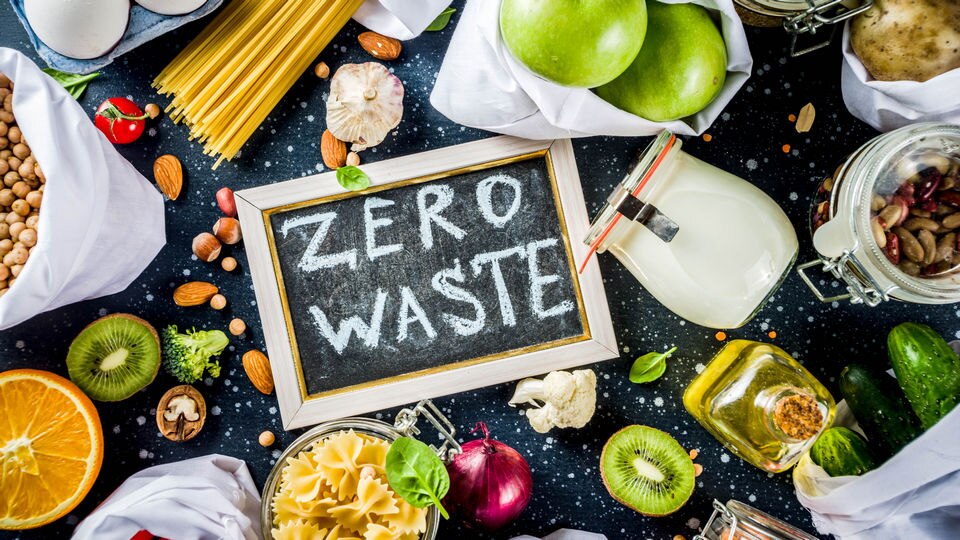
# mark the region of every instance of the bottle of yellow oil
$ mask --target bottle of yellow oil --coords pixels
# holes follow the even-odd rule
[[[710,432],[737,456],[764,470],[775,473],[785,471],[794,465],[822,431],[832,423],[835,413],[835,402],[827,389],[799,363],[779,347],[754,341],[734,340],[725,345],[686,389],[683,398],[685,408]]]

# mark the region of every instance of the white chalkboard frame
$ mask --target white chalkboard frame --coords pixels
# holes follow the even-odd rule
[[[288,430],[342,417],[360,414],[536,375],[618,357],[619,353],[598,264],[594,256],[580,275],[571,270],[578,286],[585,336],[543,348],[531,347],[492,359],[477,359],[476,363],[456,363],[456,367],[427,370],[423,375],[413,374],[373,382],[313,396],[307,394],[291,324],[287,315],[278,265],[273,254],[270,215],[280,209],[290,209],[363,194],[347,192],[340,187],[333,171],[240,191],[235,195],[265,340],[271,363],[283,426]],[[588,248],[582,241],[590,224],[570,140],[537,141],[501,136],[363,165],[372,182],[371,189],[387,184],[407,185],[412,181],[420,182],[493,167],[505,162],[545,154],[566,233],[565,241],[576,267],[588,256]]]

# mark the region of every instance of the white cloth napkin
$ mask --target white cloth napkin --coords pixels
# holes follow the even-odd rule
[[[500,37],[499,22],[500,0],[468,0],[450,44],[431,96],[431,102],[436,109],[455,122],[476,128],[533,139],[547,139],[599,135],[640,136],[652,135],[666,129],[678,134],[699,134],[706,130],[749,77],[751,72],[752,60],[743,27],[731,0],[693,0],[696,4],[706,7],[720,20],[728,55],[727,78],[719,95],[706,109],[689,118],[667,122],[651,122],[610,105],[588,89],[566,87],[543,79],[528,70],[512,57]],[[661,0],[667,3],[687,3],[687,0]]]
[[[880,131],[890,131],[909,124],[920,122],[942,122],[960,124],[960,68],[952,70],[921,83],[914,81],[878,81],[873,79],[854,52],[850,42],[848,21],[843,32],[843,59],[841,75],[841,88],[844,101],[851,114]]]
[[[355,13],[353,18],[358,22],[369,29],[387,36],[402,40],[409,40],[419,35],[450,4],[451,0],[367,0]]]
[[[28,57],[13,49],[0,48],[0,68],[15,84],[13,107],[21,130],[47,179],[38,224],[38,241],[15,284],[0,300],[0,329],[8,328],[43,312],[78,301],[113,294],[126,288],[146,267],[165,243],[163,199],[157,189],[126,161],[97,129],[79,104],[54,80],[42,72]]]
[[[860,476],[831,477],[805,453],[792,473],[798,501],[810,511],[814,523],[820,533],[834,535],[840,540],[955,539],[960,531],[960,406],[953,411],[879,467]],[[846,426],[861,432],[844,400],[838,406],[834,425]],[[960,341],[953,341],[950,345],[960,353]]]
[[[605,535],[576,530],[566,529],[560,529],[543,538],[542,540],[607,540]],[[516,537],[511,540],[541,540],[533,536],[523,535],[523,536]]]
[[[152,467],[132,475],[102,504],[76,527],[72,540],[128,540],[142,529],[162,538],[201,540],[256,540],[260,538],[260,497],[245,463],[235,458],[216,454]]]

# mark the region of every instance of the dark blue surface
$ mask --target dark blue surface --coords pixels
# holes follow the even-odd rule
[[[542,535],[564,526],[605,533],[610,538],[672,538],[676,533],[691,537],[710,514],[711,500],[737,498],[813,532],[808,514],[795,500],[789,474],[770,476],[732,456],[685,412],[679,399],[686,384],[720,347],[712,331],[683,321],[655,302],[611,255],[600,258],[622,358],[593,366],[599,377],[598,413],[585,429],[536,434],[518,411],[506,406],[514,385],[505,384],[435,400],[463,432],[484,419],[495,437],[523,452],[533,469],[535,494],[521,520],[496,535],[480,535],[451,522],[443,523],[439,538],[508,537],[524,533]],[[104,313],[126,311],[138,314],[158,326],[175,323],[183,327],[225,328],[231,317],[242,317],[253,330],[245,339],[234,339],[223,359],[224,375],[201,388],[211,412],[202,433],[194,441],[178,445],[161,438],[154,425],[154,406],[174,381],[163,373],[147,390],[121,403],[99,404],[107,445],[103,470],[91,494],[69,517],[41,530],[0,535],[4,538],[61,538],[131,473],[151,465],[217,452],[244,459],[261,486],[278,452],[300,432],[282,433],[274,396],[263,396],[254,390],[243,373],[239,356],[250,347],[263,347],[251,283],[242,248],[229,250],[240,260],[240,270],[230,275],[190,258],[190,240],[199,232],[210,228],[218,214],[213,193],[223,185],[239,189],[311,174],[322,168],[318,145],[323,125],[326,84],[308,72],[290,91],[233,163],[211,171],[212,160],[187,140],[187,130],[164,117],[137,143],[119,150],[149,178],[154,158],[171,152],[182,159],[188,179],[179,201],[167,203],[167,246],[143,275],[123,293],[50,312],[0,334],[0,368],[33,367],[66,373],[63,361],[69,342],[81,328]],[[782,205],[799,232],[801,262],[813,256],[805,218],[820,177],[876,132],[848,115],[839,88],[840,54],[838,44],[799,59],[788,58],[788,38],[779,30],[747,30],[755,61],[754,75],[710,130],[712,141],[685,137],[684,148],[691,154],[756,183]],[[917,306],[891,303],[873,309],[846,304],[819,304],[793,272],[770,302],[746,327],[728,332],[729,338],[768,340],[768,331],[778,332],[774,342],[801,361],[833,391],[840,368],[848,362],[886,363],[884,345],[887,329],[904,320],[926,321],[950,339],[960,335],[960,314],[954,306]],[[599,479],[598,460],[603,443],[616,430],[636,422],[669,431],[687,448],[698,448],[704,470],[691,501],[676,514],[662,518],[645,518],[611,500]],[[430,107],[428,97],[458,14],[448,29],[407,42],[401,59],[390,64],[406,85],[405,116],[399,128],[382,145],[363,154],[368,162],[486,137],[485,133],[453,125]],[[141,104],[158,100],[149,82],[203,25],[203,21],[182,28],[118,59],[90,88],[81,103],[91,113],[104,97],[128,95]],[[595,138],[573,141],[590,213],[596,212],[647,138]],[[218,282],[231,303],[225,311],[177,308],[170,299],[173,286],[192,278]],[[626,379],[630,364],[637,355],[678,345],[664,377],[649,385],[634,385]],[[361,26],[351,23],[321,56],[330,66],[370,60],[355,42]],[[8,5],[0,6],[0,43],[37,56]],[[810,133],[798,135],[786,118],[809,101],[817,107],[816,121]],[[278,443],[268,451],[256,444],[257,435],[266,428],[278,433]],[[392,420],[393,410],[370,415]]]

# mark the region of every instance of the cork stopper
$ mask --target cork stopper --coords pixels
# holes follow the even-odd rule
[[[812,396],[804,394],[793,394],[777,400],[773,414],[773,422],[782,432],[793,439],[806,440],[816,435],[823,426],[823,417],[817,402]]]

